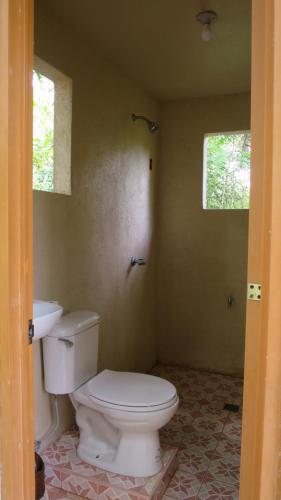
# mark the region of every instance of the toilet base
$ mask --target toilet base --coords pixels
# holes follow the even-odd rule
[[[177,449],[169,446],[165,447],[162,452],[163,468],[156,476],[143,478],[136,478],[103,471],[95,467],[80,459],[77,454],[77,447],[79,443],[79,434],[77,430],[72,429],[63,433],[57,441],[53,443],[43,451],[42,457],[46,467],[48,479],[48,486],[55,486],[61,488],[66,492],[65,497],[68,493],[79,495],[79,497],[95,499],[100,496],[104,499],[125,499],[132,498],[146,500],[159,499],[164,497],[164,493],[177,467]]]
[[[120,433],[119,440],[116,448],[109,448],[102,450],[91,446],[91,440],[85,438],[85,441],[81,435],[77,451],[79,457],[84,461],[105,470],[119,474],[137,477],[146,477],[156,475],[162,468],[162,462],[158,431],[148,433],[142,433],[124,432]]]
[[[84,461],[107,471],[127,476],[140,477],[147,477],[155,475],[161,471],[163,464],[160,447],[158,430],[166,424],[173,416],[178,406],[178,398],[167,408],[156,411],[130,411],[122,408],[104,407],[98,402],[88,397],[87,390],[87,383],[69,396],[76,411],[76,420],[80,433],[80,437],[77,452],[80,458]]]

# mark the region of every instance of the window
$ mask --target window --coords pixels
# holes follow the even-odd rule
[[[67,194],[71,194],[71,124],[72,84],[71,79],[37,57],[35,60],[35,68],[33,72],[33,189],[38,190]]]
[[[250,172],[251,148],[251,135],[249,131],[241,131],[215,134],[206,134],[204,140],[204,164],[203,187],[203,209],[245,209],[249,208]]]

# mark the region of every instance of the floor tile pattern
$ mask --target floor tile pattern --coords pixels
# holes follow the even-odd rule
[[[243,379],[173,366],[159,365],[153,369],[153,374],[166,378],[176,385],[180,398],[180,404],[176,414],[170,423],[160,431],[162,446],[168,449],[178,448],[178,467],[173,477],[170,469],[169,479],[172,478],[162,499],[166,500],[239,500],[239,475],[242,395]],[[81,461],[72,455],[74,441],[78,438],[67,432],[62,439],[53,446],[52,451],[46,450],[44,460],[46,464],[48,485],[45,500],[80,500],[81,491],[73,479],[68,479],[78,474],[81,469]],[[148,497],[144,495],[143,484],[132,484],[132,478],[122,478],[126,487],[122,494],[118,477],[111,484],[101,491],[93,490],[88,498],[102,500],[110,499],[117,500],[141,500]],[[83,486],[87,491],[93,475],[102,483],[108,473],[88,466],[83,466],[85,481]],[[222,409],[226,403],[239,405],[240,409],[237,414]],[[158,499],[163,495],[164,483],[153,498]],[[69,493],[61,491],[62,485]],[[55,465],[51,473],[49,465]],[[64,469],[68,471],[66,475],[62,473]],[[172,470],[177,466],[174,461]]]
[[[153,477],[145,478],[136,478],[110,473],[88,464],[79,459],[76,452],[78,441],[78,430],[70,430],[62,434],[58,440],[47,448],[41,455],[45,464],[45,478],[47,485],[47,491],[45,496],[45,500],[51,500],[56,499],[63,500],[66,498],[76,499],[81,497],[93,500],[104,500],[108,499],[125,500],[157,500],[163,497],[164,493],[174,474],[178,464],[177,457],[178,449],[171,445],[164,445],[163,450],[163,460],[164,466],[161,472]]]
[[[153,373],[169,380],[177,387],[180,399],[180,404],[177,413],[169,424],[160,431],[161,443],[179,447],[179,466],[163,498],[167,500],[239,500],[239,490],[240,448],[241,431],[243,379],[178,367],[159,365],[154,368]],[[238,413],[229,412],[223,409],[226,403],[239,405]]]

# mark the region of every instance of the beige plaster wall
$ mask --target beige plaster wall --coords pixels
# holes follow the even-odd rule
[[[203,139],[205,133],[212,132],[250,129],[250,102],[248,93],[239,95],[213,97],[171,102],[164,104],[161,111],[161,146],[158,223],[159,222],[157,320],[159,360],[166,363],[174,363],[228,373],[241,374],[243,369],[246,283],[248,212],[242,210],[208,211],[202,209]],[[234,296],[235,302],[232,308],[228,310],[226,301],[229,294]]]
[[[131,113],[141,113],[156,120],[158,116],[157,104],[136,84],[128,80],[106,62],[100,59],[68,28],[49,11],[43,1],[37,3],[36,22],[36,40],[35,51],[38,56],[73,79],[72,147],[72,196],[36,192],[34,196],[34,280],[34,297],[45,299],[58,299],[66,310],[86,309],[98,311],[101,316],[99,362],[99,368],[148,371],[156,360],[156,348],[154,319],[155,289],[154,227],[155,213],[155,183],[158,137],[149,133],[145,124],[141,122],[133,123],[130,118]],[[40,437],[50,424],[50,411],[49,398],[44,391],[43,384],[40,346],[34,345],[35,378],[35,406],[36,438]],[[147,259],[147,266],[130,268],[131,255]],[[66,406],[62,412],[62,429],[72,416],[70,408]],[[153,171],[149,170],[149,159],[153,157]]]
[[[70,264],[69,260],[68,243],[69,197],[56,194],[33,191],[33,219],[34,241],[34,290],[33,294],[35,299],[58,300],[67,310],[69,307],[68,293],[69,287],[69,270]],[[49,395],[44,390],[42,353],[41,341],[34,341],[33,346],[34,358],[34,391],[35,413],[35,433],[36,439],[41,438],[51,424],[51,407]],[[62,419],[62,428],[67,427],[73,420],[73,410],[67,397],[61,397],[59,402]]]

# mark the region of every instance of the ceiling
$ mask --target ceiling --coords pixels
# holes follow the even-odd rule
[[[57,15],[65,20],[96,52],[110,61],[129,76],[137,81],[157,99],[162,100],[182,99],[190,97],[247,92],[250,88],[250,33],[251,5],[250,0],[46,0],[46,2]],[[200,39],[201,28],[195,19],[197,12],[210,8],[218,13],[218,18],[213,27],[213,38],[208,44]]]

